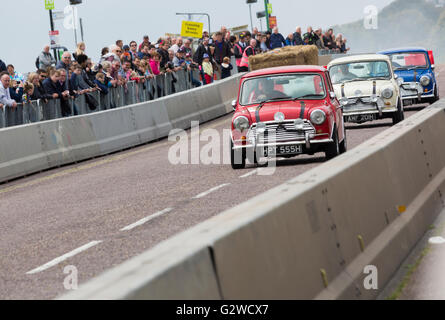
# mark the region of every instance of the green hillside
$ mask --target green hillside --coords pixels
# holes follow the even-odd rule
[[[363,20],[343,25],[333,27],[336,34],[341,33],[348,39],[348,45],[353,53],[366,52],[374,52],[385,49],[398,47],[413,46],[419,46],[434,50],[436,58],[441,62],[445,62],[445,8],[441,7],[436,7],[433,3],[422,0],[396,0],[379,12],[378,19],[378,29],[374,30],[369,30],[365,29]]]

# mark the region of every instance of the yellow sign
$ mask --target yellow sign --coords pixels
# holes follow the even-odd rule
[[[183,21],[182,23],[181,36],[184,37],[201,38],[202,36],[203,29],[204,25],[203,23],[194,22],[190,21]]]
[[[45,0],[45,9],[48,10],[54,10],[55,8],[54,0]]]

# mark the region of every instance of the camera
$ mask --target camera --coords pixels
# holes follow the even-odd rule
[[[165,67],[167,68],[165,69],[169,69],[174,70],[174,64],[172,62],[168,62]]]

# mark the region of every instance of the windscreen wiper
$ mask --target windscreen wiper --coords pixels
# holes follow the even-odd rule
[[[292,99],[294,100],[292,101],[295,101],[309,97],[322,97],[325,95],[317,94],[307,94],[302,96]]]

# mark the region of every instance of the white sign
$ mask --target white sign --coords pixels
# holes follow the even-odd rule
[[[52,12],[53,20],[61,20],[65,18],[65,13],[62,11],[54,11]]]
[[[69,30],[76,29],[77,29],[77,25],[76,21],[78,20],[78,15],[77,8],[73,6],[66,6],[64,10],[65,18],[63,23],[65,28]]]
[[[60,46],[59,39],[59,31],[50,31],[49,33],[51,48],[52,49],[56,48]]]

